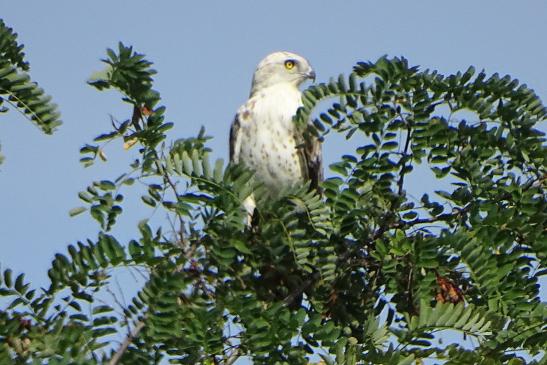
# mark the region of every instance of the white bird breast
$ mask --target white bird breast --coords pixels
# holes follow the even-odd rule
[[[274,194],[303,180],[301,165],[294,136],[294,130],[295,126],[292,119],[298,109],[302,104],[300,91],[292,85],[286,84],[278,84],[262,90],[253,96],[239,111],[241,140],[239,157],[239,161],[255,171],[255,177],[269,188],[270,192]]]

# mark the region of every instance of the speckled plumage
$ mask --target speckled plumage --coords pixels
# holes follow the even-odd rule
[[[292,119],[298,109],[302,104],[299,85],[307,79],[315,78],[315,73],[306,59],[293,53],[285,52],[276,52],[269,55],[260,62],[254,74],[250,97],[239,109],[232,124],[230,136],[230,160],[235,163],[241,163],[255,171],[255,177],[267,187],[267,191],[273,196],[278,196],[281,191],[309,179],[315,188],[322,178],[321,157],[321,149],[318,140],[304,141],[302,134],[295,126]],[[251,195],[244,204],[251,215],[254,208],[254,200]],[[293,62],[293,67],[287,68],[287,62]]]

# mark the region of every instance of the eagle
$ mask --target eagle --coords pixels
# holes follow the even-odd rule
[[[306,80],[315,80],[315,72],[308,61],[300,55],[284,51],[268,54],[258,65],[253,76],[249,99],[239,108],[231,125],[229,143],[230,163],[243,165],[254,172],[255,179],[265,186],[268,196],[278,199],[287,188],[309,182],[311,188],[316,190],[323,177],[321,143],[315,136],[306,133],[293,122],[293,118],[302,103],[302,96],[299,86]],[[257,205],[252,194],[243,203],[250,220]]]

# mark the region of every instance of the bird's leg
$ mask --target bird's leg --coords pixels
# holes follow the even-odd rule
[[[244,200],[243,205],[244,206],[247,213],[246,222],[247,227],[252,227],[253,223],[253,216],[255,212],[256,206],[256,204],[253,193]]]

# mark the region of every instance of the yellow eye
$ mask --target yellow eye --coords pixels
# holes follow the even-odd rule
[[[286,69],[289,70],[293,69],[295,65],[295,61],[291,60],[286,60],[284,64]]]

